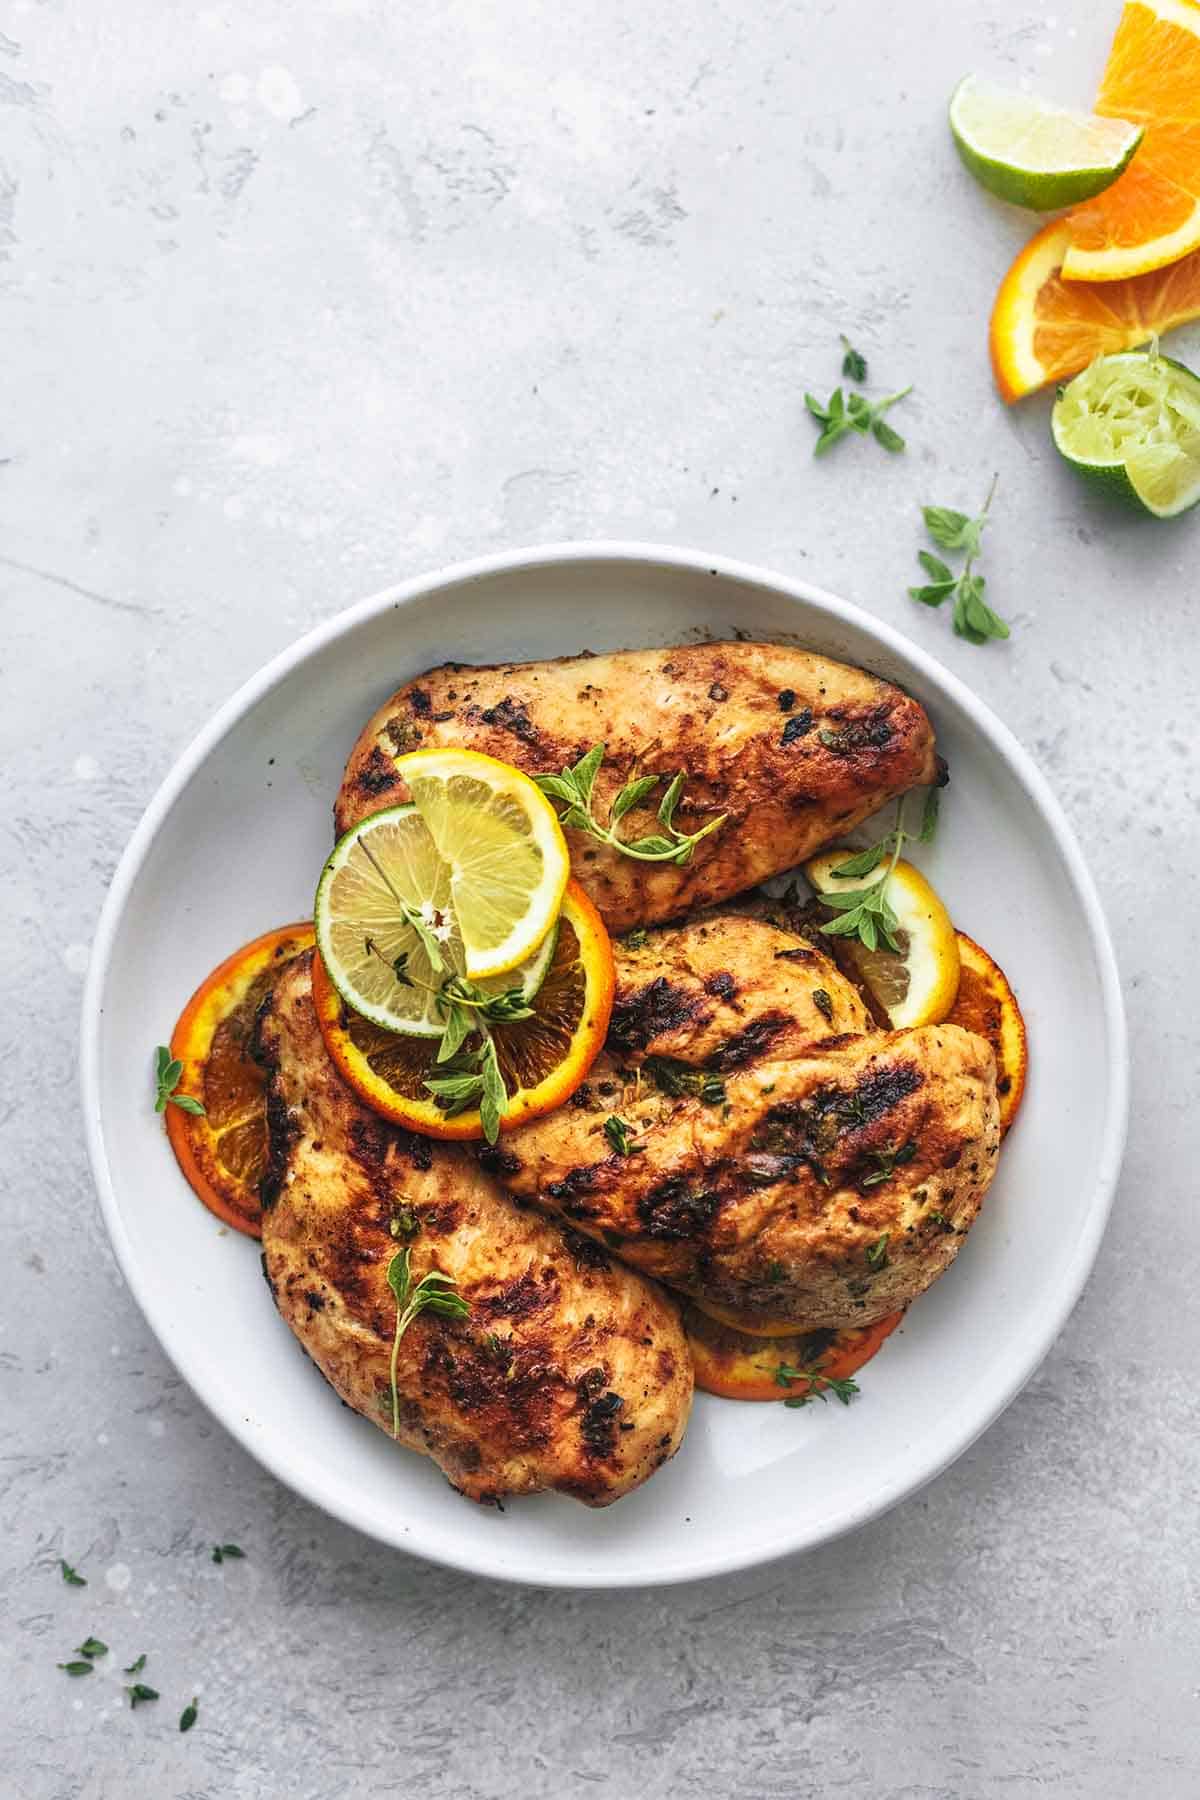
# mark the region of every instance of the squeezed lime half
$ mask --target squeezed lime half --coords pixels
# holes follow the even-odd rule
[[[1060,391],[1051,417],[1054,442],[1061,455],[1089,482],[1157,518],[1174,518],[1200,502],[1200,378],[1182,364],[1152,348],[1100,357]]]

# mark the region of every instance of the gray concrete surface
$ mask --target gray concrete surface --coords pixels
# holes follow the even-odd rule
[[[4,1232],[0,1789],[22,1797],[413,1796],[820,1797],[1194,1796],[1200,1789],[1197,1742],[1196,1125],[1197,524],[1162,529],[1098,509],[1054,459],[1043,401],[1006,413],[990,388],[984,332],[994,286],[1029,226],[973,189],[948,147],[942,112],[954,80],[970,67],[1087,100],[1118,8],[1056,0],[1054,13],[993,0],[901,6],[604,0],[604,4],[231,0],[11,0],[0,27],[0,591],[4,794],[0,1120]],[[1058,1346],[1023,1397],[954,1470],[873,1528],[795,1563],[675,1592],[584,1598],[493,1587],[402,1559],[334,1525],[262,1474],[192,1401],[143,1325],[107,1251],[76,1123],[76,1019],[94,918],[123,843],[174,754],[235,684],[302,629],[383,583],[464,554],[539,539],[606,534],[706,545],[814,578],[906,630],[982,692],[1039,757],[1089,848],[1123,963],[1136,1067],[1132,1137],[1117,1211],[1091,1285]],[[1001,473],[986,568],[1012,644],[973,649],[908,600],[921,501],[976,504]],[[895,421],[911,440],[903,459],[857,442],[818,465],[801,393],[834,385],[842,329],[863,346],[881,383],[917,386]],[[53,1666],[89,1631],[114,1647],[102,1675],[73,1683]],[[144,1649],[159,1702],[128,1713],[115,1664]],[[246,1561],[214,1568],[206,1548],[218,1536],[245,1546]],[[61,1585],[60,1553],[86,1571],[87,1590]],[[201,1720],[186,1738],[175,1721],[194,1692]]]

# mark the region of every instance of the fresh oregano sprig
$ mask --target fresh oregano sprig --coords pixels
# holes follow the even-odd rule
[[[665,776],[642,775],[629,780],[613,799],[607,825],[602,825],[594,815],[594,794],[596,778],[607,750],[603,743],[594,745],[574,766],[565,766],[559,774],[542,774],[532,777],[543,793],[566,808],[559,816],[562,826],[580,830],[635,860],[683,865],[690,861],[697,844],[725,823],[725,813],[705,824],[698,832],[687,834],[676,830],[674,819],[686,778],[681,770],[670,781],[658,805],[657,818],[664,831],[634,841],[619,837],[615,828],[630,810],[642,803]]]
[[[776,1370],[775,1383],[782,1388],[791,1388],[794,1383],[803,1382],[807,1385],[803,1393],[789,1394],[783,1403],[787,1407],[795,1409],[810,1405],[816,1398],[827,1404],[830,1392],[845,1406],[862,1391],[852,1377],[831,1377],[825,1374],[820,1365],[808,1371],[782,1362]]]
[[[869,885],[842,893],[821,893],[821,902],[839,915],[821,925],[820,930],[827,935],[857,937],[869,951],[877,949],[880,938],[891,949],[899,952],[898,920],[887,898],[887,885],[906,841],[931,842],[935,834],[939,810],[939,789],[927,790],[919,830],[910,833],[904,826],[904,798],[900,803],[894,828],[877,841],[831,870],[834,880],[855,880],[873,873],[886,858],[889,864],[883,875]]]
[[[490,995],[462,974],[449,973],[436,986],[411,974],[408,953],[404,951],[390,961],[369,936],[364,941],[366,950],[386,963],[401,986],[421,988],[435,997],[435,1007],[444,1024],[435,1060],[442,1072],[423,1083],[449,1118],[478,1106],[486,1140],[495,1144],[509,1097],[489,1027],[533,1017],[534,1011],[519,986]],[[466,1042],[474,1033],[478,1039],[474,1048]]]
[[[181,1094],[176,1091],[183,1074],[183,1064],[180,1059],[172,1058],[168,1046],[158,1045],[155,1052],[155,1077],[156,1081],[155,1112],[161,1114],[169,1103],[190,1115],[205,1116],[205,1107],[201,1101],[187,1094]]]
[[[873,403],[860,393],[851,392],[847,398],[841,386],[837,387],[824,405],[810,392],[805,393],[805,406],[822,428],[814,447],[814,456],[824,455],[840,439],[853,431],[861,435],[873,435],[878,443],[889,452],[898,453],[905,449],[907,441],[886,422],[885,414],[912,391],[912,384]]]
[[[911,599],[932,607],[939,607],[950,597],[953,601],[952,625],[956,634],[977,645],[993,639],[1008,639],[1010,626],[989,607],[984,599],[986,578],[974,572],[998,479],[994,477],[981,513],[973,517],[951,508],[931,506],[921,508],[926,528],[934,542],[944,550],[963,553],[965,560],[958,574],[943,560],[927,550],[918,550],[918,559],[930,579],[929,583],[908,589]]]
[[[399,1396],[397,1384],[397,1362],[400,1343],[409,1326],[422,1312],[429,1311],[442,1316],[461,1319],[470,1313],[470,1304],[457,1290],[456,1279],[436,1269],[429,1270],[414,1286],[411,1279],[410,1250],[405,1248],[393,1254],[386,1271],[386,1280],[396,1302],[396,1319],[390,1363],[392,1434],[397,1439],[399,1431]]]
[[[867,381],[868,365],[866,359],[851,343],[844,333],[839,336],[844,349],[842,368],[842,374],[850,380],[860,383]]]

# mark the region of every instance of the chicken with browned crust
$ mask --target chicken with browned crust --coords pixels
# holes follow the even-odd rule
[[[781,1322],[809,1330],[867,1324],[909,1303],[943,1272],[957,1253],[995,1170],[1000,1137],[994,1059],[985,1041],[950,1024],[879,1033],[837,967],[808,941],[765,920],[731,912],[648,934],[639,948],[617,945],[618,984],[607,1047],[572,1104],[508,1134],[480,1156],[513,1193],[613,1248],[622,1259],[754,1330]]]
[[[689,835],[723,814],[725,823],[700,842],[686,864],[636,861],[574,828],[567,831],[573,869],[613,932],[662,921],[737,894],[809,857],[910,788],[940,779],[932,727],[922,707],[894,685],[862,671],[789,646],[758,642],[719,642],[491,667],[445,664],[406,683],[373,715],[351,753],[334,813],[339,834],[366,815],[410,797],[394,766],[397,755],[430,746],[459,745],[491,755],[531,773],[556,772],[602,742],[607,750],[595,787],[595,815],[606,822],[615,794],[633,775],[687,776],[674,825]],[[628,840],[661,830],[654,817],[662,786],[621,821]]]
[[[397,1354],[398,1441],[435,1459],[455,1488],[480,1502],[552,1489],[601,1507],[632,1491],[673,1454],[683,1436],[692,1397],[692,1365],[675,1306],[656,1286],[611,1259],[605,1248],[518,1206],[465,1150],[408,1134],[365,1108],[344,1084],[324,1050],[311,997],[311,952],[284,969],[258,1022],[258,1053],[268,1069],[269,1168],[263,1187],[263,1268],[281,1315],[342,1400],[390,1434],[393,1416],[389,1367],[398,1306],[386,1279],[389,1261],[407,1245],[414,1282],[433,1268],[452,1278],[471,1309],[462,1320],[423,1312],[408,1327]]]

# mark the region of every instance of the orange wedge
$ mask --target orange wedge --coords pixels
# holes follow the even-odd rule
[[[1063,265],[1071,244],[1069,221],[1057,220],[1038,233],[1016,259],[1000,288],[991,320],[990,349],[996,383],[1004,399],[1010,403],[1046,385],[1077,374],[1099,356],[1136,348],[1161,333],[1200,317],[1200,250],[1163,269],[1121,280],[1093,282],[1064,279]]]
[[[222,1222],[253,1237],[262,1235],[258,1186],[267,1165],[266,1074],[248,1053],[257,1012],[280,966],[314,944],[313,926],[303,922],[270,931],[239,949],[212,971],[188,1002],[172,1034],[170,1051],[184,1065],[177,1089],[202,1101],[205,1111],[199,1116],[168,1105],[165,1116],[168,1135],[181,1169],[200,1199]]]
[[[533,1016],[491,1028],[509,1100],[499,1126],[506,1131],[564,1103],[582,1082],[604,1043],[613,1001],[614,965],[610,940],[598,913],[577,882],[567,882],[552,961],[531,1003]],[[341,997],[318,954],[313,963],[313,996],[325,1046],[342,1076],[366,1105],[393,1121],[426,1136],[450,1140],[474,1140],[484,1136],[479,1110],[450,1113],[440,1107],[424,1083],[437,1075],[437,1038],[387,1031],[356,1012]]]
[[[1195,0],[1133,0],[1125,6],[1095,106],[1096,113],[1146,127],[1137,155],[1115,183],[1068,214],[1070,241],[1062,269],[1068,281],[1112,282],[1161,268],[1200,248],[1200,7]]]
[[[850,1377],[874,1355],[905,1315],[900,1310],[867,1327],[830,1331],[797,1332],[793,1327],[788,1335],[771,1338],[744,1333],[714,1320],[710,1313],[689,1302],[684,1307],[683,1319],[693,1358],[696,1387],[728,1399],[763,1402],[815,1398],[825,1384]],[[817,1379],[785,1378],[783,1370],[795,1370]]]
[[[1024,1093],[1028,1060],[1027,1034],[1022,1014],[1007,978],[989,954],[964,933],[958,932],[961,971],[958,995],[948,1020],[987,1039],[996,1056],[1001,1133],[1010,1129]]]

